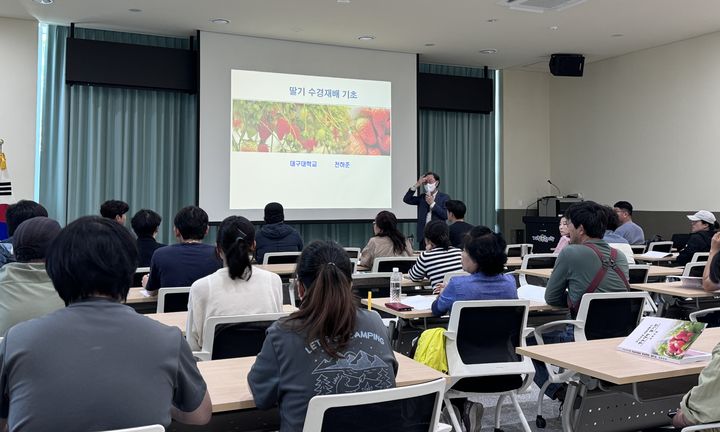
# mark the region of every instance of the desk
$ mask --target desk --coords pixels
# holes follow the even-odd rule
[[[133,288],[130,288],[125,304],[152,303],[157,303],[157,296],[148,297],[141,293],[146,290],[141,287],[137,287]]]
[[[150,314],[145,314],[145,316],[168,326],[177,327],[184,333],[185,333],[187,318],[187,311],[182,311],[180,312],[154,313]],[[283,305],[283,312],[291,313],[298,309],[290,305]]]
[[[681,282],[663,282],[659,283],[631,284],[631,288],[645,291],[653,293],[668,295],[676,297],[691,298],[705,298],[717,296],[720,296],[720,291],[711,292],[707,292],[700,288],[686,288],[681,286]]]
[[[280,276],[289,276],[293,275],[295,271],[296,265],[295,263],[287,263],[283,264],[263,264],[253,265],[253,267],[259,268],[276,274]]]
[[[251,367],[255,361],[255,357],[244,357],[231,359],[199,362],[198,367],[207,384],[208,390],[212,401],[213,413],[236,410],[251,409],[256,407],[247,382],[247,376]],[[398,373],[396,377],[396,383],[398,387],[406,386],[430,381],[441,378],[446,378],[447,376],[438,371],[417,362],[399,353],[395,353],[398,364]]]
[[[508,269],[516,269],[520,267],[522,263],[522,257],[508,257],[507,261],[505,265]]]
[[[372,298],[372,308],[395,316],[404,320],[427,318],[434,317],[430,309],[405,311],[398,311],[387,307],[385,304],[391,301],[389,297],[383,298]],[[529,310],[531,312],[556,311],[564,310],[564,308],[560,308],[531,300]],[[367,299],[365,298],[360,300],[363,305],[367,305]]]
[[[678,254],[674,252],[671,256],[655,258],[656,257],[648,257],[643,254],[634,254],[633,256],[636,261],[653,262],[663,262],[668,263],[676,260]]]
[[[684,377],[696,383],[694,375],[698,374],[709,362],[702,362],[680,365],[622,352],[616,349],[624,338],[614,338],[604,340],[523,347],[517,349],[517,353],[573,371],[586,376],[596,378],[619,385],[633,384],[632,388],[608,388],[591,392],[587,386],[588,380],[582,379],[568,387],[565,406],[569,407],[577,395],[583,396],[576,410],[564,410],[562,414],[563,429],[567,431],[578,430],[586,431],[599,430],[637,430],[668,424],[667,411],[678,407],[680,399],[687,389],[660,382],[666,390],[679,391],[679,393],[650,399],[636,399],[631,392],[636,389],[635,383],[659,384],[650,381],[665,379],[677,379]],[[720,341],[720,328],[705,329],[693,346],[694,349],[710,352]]]
[[[654,277],[675,276],[682,275],[683,269],[681,268],[650,265],[648,271],[648,278]],[[515,271],[516,273],[548,279],[550,278],[553,270],[552,268],[544,268],[540,269],[519,269]]]

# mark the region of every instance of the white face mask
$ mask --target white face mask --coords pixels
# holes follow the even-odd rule
[[[424,186],[427,193],[432,193],[436,190],[437,184],[438,183],[433,183],[431,184],[429,183]]]

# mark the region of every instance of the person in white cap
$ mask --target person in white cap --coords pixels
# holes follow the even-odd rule
[[[680,251],[675,263],[679,266],[683,266],[692,260],[693,255],[697,252],[709,252],[710,250],[712,237],[720,226],[718,223],[714,214],[706,210],[701,210],[692,215],[686,215],[691,222],[691,230],[692,232],[684,249]]]

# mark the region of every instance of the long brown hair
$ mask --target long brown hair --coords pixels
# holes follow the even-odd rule
[[[376,235],[379,237],[387,237],[393,242],[393,250],[396,255],[401,255],[406,251],[407,245],[405,237],[397,228],[397,218],[392,212],[386,211],[381,211],[376,216],[375,223],[380,232]]]
[[[317,339],[327,354],[339,359],[340,353],[347,345],[355,329],[357,308],[359,304],[352,292],[351,281],[352,268],[348,255],[342,247],[333,242],[314,241],[304,249],[297,261],[296,276],[306,289],[300,309],[281,322],[285,327],[297,332],[306,332],[308,344]]]

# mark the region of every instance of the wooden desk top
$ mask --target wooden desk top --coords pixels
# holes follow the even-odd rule
[[[620,385],[697,374],[701,372],[708,362],[699,362],[680,365],[619,351],[616,348],[625,338],[615,338],[585,342],[565,343],[518,348],[517,352],[535,359]],[[691,348],[702,351],[711,352],[720,341],[720,328],[711,328],[705,330]]]
[[[184,333],[186,328],[187,316],[188,311],[182,311],[180,312],[154,313],[150,314],[145,314],[145,316],[166,325],[177,327]],[[283,312],[291,313],[298,309],[288,304],[283,304]]]
[[[664,266],[650,265],[648,272],[648,277],[677,276],[682,275],[683,269],[676,267],[668,267]],[[517,273],[549,279],[552,273],[553,269],[549,268],[545,268],[541,269],[519,269],[515,271]]]
[[[157,303],[157,296],[147,297],[141,293],[145,290],[141,287],[136,287],[134,288],[130,288],[125,304],[150,303]]]
[[[295,263],[288,263],[284,264],[257,264],[252,266],[255,267],[260,268],[279,275],[280,276],[288,276],[293,275],[295,271],[296,265]]]
[[[706,292],[701,288],[685,288],[681,286],[681,282],[663,282],[659,283],[631,284],[631,288],[655,293],[687,298],[702,298],[720,296],[720,291],[710,292]]]
[[[247,376],[251,367],[255,361],[255,357],[245,357],[232,359],[198,362],[198,367],[207,384],[212,402],[214,413],[228,411],[254,408],[255,404],[247,382]],[[394,353],[399,364],[396,383],[399,387],[421,383],[448,377],[442,373],[398,353]]]
[[[384,304],[390,302],[390,297],[384,298],[372,298],[372,308],[395,316],[402,319],[414,319],[434,317],[430,309],[405,311],[397,311],[386,306]],[[563,310],[564,309],[531,300],[529,312],[555,311]],[[360,301],[363,305],[367,305],[367,299],[364,298]]]
[[[511,269],[515,269],[520,267],[522,263],[522,257],[508,257],[506,264],[505,264],[507,268]]]
[[[673,253],[672,256],[655,258],[651,257],[648,257],[643,254],[634,254],[633,256],[636,261],[655,262],[669,262],[674,261],[677,257],[678,253]]]

